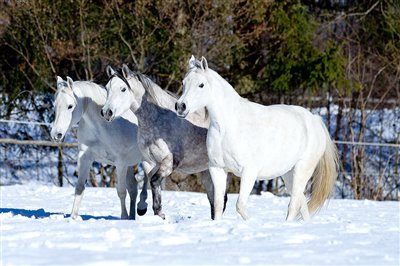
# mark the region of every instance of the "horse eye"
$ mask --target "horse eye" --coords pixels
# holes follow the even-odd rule
[[[125,86],[124,88],[121,89],[122,92],[125,92],[126,90]]]
[[[204,83],[202,83],[198,86],[201,88],[205,87],[204,86]]]
[[[72,109],[73,107],[73,105],[69,105],[68,108],[68,109]]]

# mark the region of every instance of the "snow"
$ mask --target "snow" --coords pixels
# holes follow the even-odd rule
[[[212,221],[209,217],[209,206],[205,194],[199,193],[163,191],[163,209],[166,214],[166,220],[153,216],[151,209],[143,216],[134,221],[119,221],[120,208],[116,190],[111,188],[87,188],[81,206],[81,220],[72,220],[68,215],[72,205],[74,188],[63,188],[35,183],[29,183],[23,185],[1,186],[0,220],[1,224],[1,265],[194,265],[299,265],[399,265],[399,202],[385,202],[345,200],[334,199],[308,222],[284,222],[289,198],[285,197],[276,197],[269,193],[251,196],[248,205],[252,218],[247,221],[241,220],[235,210],[237,194],[230,194],[226,211],[222,221]],[[151,204],[151,192],[147,201]]]

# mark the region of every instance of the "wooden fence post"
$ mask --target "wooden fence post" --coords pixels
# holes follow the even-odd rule
[[[58,149],[58,162],[57,166],[58,172],[58,176],[59,186],[62,187],[63,187],[63,148],[60,146]]]

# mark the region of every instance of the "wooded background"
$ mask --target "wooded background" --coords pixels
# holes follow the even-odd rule
[[[333,139],[343,141],[399,144],[400,136],[399,104],[400,100],[400,0],[358,1],[354,0],[306,1],[239,0],[171,1],[141,0],[137,1],[43,0],[9,0],[0,2],[0,59],[1,119],[32,119],[25,114],[34,111],[36,121],[53,122],[52,96],[56,88],[56,76],[69,76],[76,80],[91,80],[104,85],[106,79],[105,68],[108,64],[119,67],[124,63],[148,75],[162,87],[176,93],[181,94],[181,83],[190,55],[205,56],[210,66],[230,82],[243,97],[264,104],[284,103],[301,105],[310,108],[324,108],[324,117]],[[399,147],[368,150],[367,145],[339,145],[342,175],[339,179],[340,185],[349,186],[353,198],[399,199]],[[2,128],[2,137],[19,138],[31,138],[29,131],[12,133]],[[390,119],[380,113],[378,122],[373,114],[380,110],[394,111]],[[381,126],[379,130],[372,129],[377,122]],[[42,127],[48,139],[49,128]],[[379,156],[371,163],[367,158]],[[369,174],[371,166],[375,172]],[[390,134],[384,134],[389,127]]]

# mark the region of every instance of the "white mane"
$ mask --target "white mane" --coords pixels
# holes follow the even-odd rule
[[[141,83],[150,96],[151,100],[158,106],[171,110],[174,110],[175,104],[178,99],[177,95],[169,91],[164,90],[145,75],[135,71],[135,76]],[[197,111],[191,114],[187,119],[194,124],[201,127],[208,127],[209,123],[208,111],[204,108]]]
[[[135,78],[136,78],[140,81],[144,88],[156,105],[160,106],[160,107],[168,109],[173,110],[176,101],[177,101],[178,97],[171,92],[164,90],[160,87],[148,77],[145,75],[141,73],[137,72],[135,72]]]
[[[93,82],[89,81],[74,81],[73,86],[73,91],[79,96],[90,99],[91,100],[95,103],[100,106],[103,106],[106,100],[107,94],[105,89],[101,86]]]

